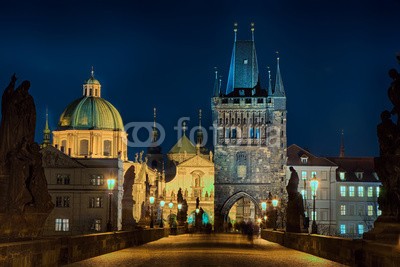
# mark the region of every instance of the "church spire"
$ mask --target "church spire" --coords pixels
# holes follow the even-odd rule
[[[218,72],[217,67],[214,67],[215,73],[214,89],[214,97],[218,97],[220,94],[220,89],[218,77]]]
[[[202,114],[202,110],[200,108],[199,110],[199,124],[197,132],[197,147],[200,147],[202,145],[203,141],[203,133],[201,125]]]
[[[51,130],[49,129],[48,120],[48,109],[46,106],[46,116],[45,127],[43,131],[43,141],[42,146],[43,148],[49,145],[50,145],[50,138]]]
[[[238,41],[237,40],[237,30],[238,24],[236,21],[234,24],[234,42]]]
[[[340,152],[339,157],[343,158],[344,156],[345,158],[345,154],[344,139],[344,131],[342,128],[341,133],[341,139]]]
[[[276,78],[275,85],[274,96],[278,96],[283,97],[285,96],[285,93],[284,88],[280,71],[280,69],[279,62],[280,64],[279,52],[275,52],[277,53],[277,67]]]
[[[154,143],[156,142],[158,138],[158,134],[156,124],[156,111],[157,111],[155,107],[153,109],[153,116],[154,120],[153,122],[152,137],[152,142]]]
[[[272,86],[271,73],[270,68],[271,67],[267,66],[268,72],[268,96],[272,96],[273,92],[272,91]]]
[[[255,25],[253,21],[251,24],[252,41],[254,42],[254,29],[255,31],[254,25]]]

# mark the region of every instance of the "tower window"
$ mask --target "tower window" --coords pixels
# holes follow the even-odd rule
[[[248,64],[248,59],[244,59],[243,63],[246,64]]]

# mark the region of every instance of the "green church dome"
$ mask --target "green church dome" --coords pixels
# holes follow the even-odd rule
[[[74,101],[65,109],[60,118],[58,126],[58,130],[64,130],[73,129],[84,130],[93,129],[106,130],[123,131],[124,127],[122,119],[117,109],[110,103],[101,97],[84,96]]]

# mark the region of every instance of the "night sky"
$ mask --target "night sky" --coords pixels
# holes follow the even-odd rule
[[[276,50],[280,53],[281,71],[288,102],[288,145],[295,143],[318,155],[339,155],[340,129],[345,131],[346,156],[373,156],[378,154],[376,129],[381,111],[392,108],[387,96],[387,89],[391,81],[387,74],[389,68],[399,68],[394,55],[400,51],[400,1],[379,0],[373,1],[286,1],[282,0],[268,1],[129,1],[81,1],[0,1],[0,90],[7,86],[10,76],[16,72],[20,82],[26,79],[31,81],[31,93],[35,99],[37,111],[37,141],[41,142],[47,104],[49,110],[50,128],[55,129],[60,115],[68,104],[82,95],[82,84],[90,75],[91,66],[94,65],[95,77],[102,83],[102,97],[111,102],[120,112],[125,124],[134,121],[152,121],[153,106],[158,108],[158,121],[168,132],[162,149],[166,152],[176,141],[176,132],[173,128],[180,117],[191,116],[189,128],[198,124],[197,114],[200,107],[203,111],[203,125],[211,125],[210,99],[214,81],[214,66],[219,67],[225,89],[233,43],[233,23],[238,22],[238,39],[250,39],[250,23],[255,22],[255,36],[262,86],[266,86],[267,66],[271,66],[274,78],[276,65]],[[130,150],[131,159],[135,150]]]

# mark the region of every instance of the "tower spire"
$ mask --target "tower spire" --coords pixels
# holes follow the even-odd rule
[[[48,121],[48,109],[46,106],[46,116],[45,127],[43,131],[43,141],[42,146],[43,148],[49,145],[50,145],[50,136],[51,132],[49,128]]]
[[[339,157],[345,157],[345,153],[344,140],[344,131],[342,128],[341,133],[341,139],[340,152]]]
[[[268,86],[268,96],[272,96],[272,86],[271,73],[270,68],[271,67],[267,66],[268,72],[268,83],[269,81]]]
[[[91,78],[94,78],[94,68],[95,67],[91,66]]]
[[[215,76],[214,89],[214,95],[215,97],[219,96],[220,92],[220,88],[218,78],[218,72],[217,67],[214,67]]]
[[[202,115],[202,111],[203,110],[199,109],[199,124],[197,132],[197,147],[200,148],[200,147],[203,142],[203,134],[201,124]]]
[[[234,42],[236,42],[237,38],[237,30],[238,24],[236,21],[234,24]]]
[[[252,38],[253,43],[254,41],[254,29],[255,31],[254,24],[255,26],[254,22],[251,22],[251,26]]]
[[[156,109],[154,106],[153,111],[153,117],[154,119],[153,124],[152,137],[152,141],[154,144],[157,140],[158,136],[158,134],[156,126]]]
[[[274,96],[279,96],[284,97],[285,95],[285,93],[284,88],[280,71],[280,67],[279,63],[280,63],[279,53],[278,51],[276,52],[277,56],[277,67],[276,78],[275,85]]]

